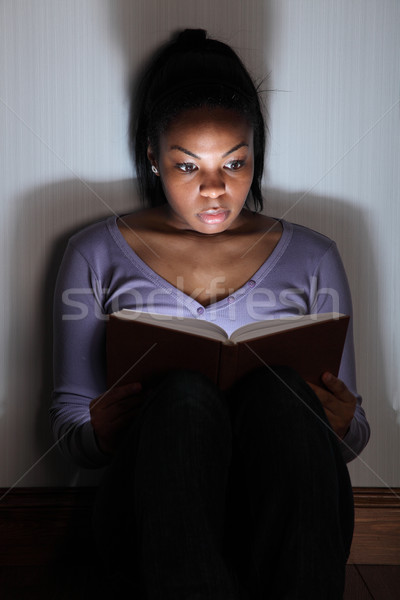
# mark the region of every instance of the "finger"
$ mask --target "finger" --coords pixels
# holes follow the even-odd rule
[[[136,396],[125,397],[124,399],[113,402],[109,402],[105,399],[97,404],[90,405],[90,410],[92,417],[97,418],[110,420],[130,412],[131,411],[137,411],[142,404],[145,398],[141,396],[135,395]]]
[[[110,390],[108,390],[103,394],[97,398],[93,400],[91,404],[98,406],[99,402],[103,408],[119,402],[124,399],[128,396],[132,396],[137,394],[142,391],[142,385],[138,382],[133,383],[120,386],[116,387]]]
[[[102,408],[99,414],[100,419],[109,421],[120,417],[130,413],[138,411],[142,403],[143,402],[136,402],[134,398],[133,401],[121,401],[117,404],[114,404],[102,407]]]
[[[139,411],[137,410],[131,410],[119,415],[116,415],[107,422],[107,430],[118,430],[123,428],[129,426],[132,420],[138,415]]]
[[[336,408],[335,403],[337,401],[333,395],[329,392],[318,386],[311,384],[307,382],[317,395],[320,402],[323,408],[325,414],[328,420],[330,426],[335,432],[339,422],[337,413],[334,409]]]
[[[333,395],[338,399],[344,401],[352,401],[353,396],[346,386],[343,381],[333,375],[332,373],[327,372],[322,375],[322,381]]]
[[[96,431],[104,431],[108,432],[114,430],[119,429],[129,424],[140,412],[139,406],[123,412],[112,412],[111,414],[107,414],[102,416],[100,415],[94,416],[92,419],[92,425]]]
[[[136,406],[142,402],[145,398],[144,394],[137,393],[135,394],[127,395],[122,398],[104,398],[104,401],[101,406],[102,410],[129,410],[132,406]]]
[[[315,393],[322,404],[327,404],[335,400],[331,393],[325,389],[312,383],[308,382],[307,383]]]
[[[121,399],[131,394],[135,394],[142,391],[142,384],[139,382],[134,382],[124,385],[118,386],[107,391],[106,394],[116,400]]]
[[[323,408],[326,415],[331,423],[333,422],[331,421],[337,419],[337,415],[329,406],[323,405]]]
[[[306,382],[308,385],[317,395],[320,395],[318,394],[324,390],[320,387],[308,381]]]

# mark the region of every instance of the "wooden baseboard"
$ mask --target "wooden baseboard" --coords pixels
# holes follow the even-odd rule
[[[358,564],[391,565],[400,565],[400,488],[354,488],[355,516],[355,528],[349,563]]]
[[[95,493],[94,488],[15,488],[10,492],[0,489],[0,566],[19,566],[24,565],[37,566],[61,564],[88,564],[94,558],[95,552],[91,532],[91,510]]]
[[[5,489],[0,489],[0,566],[37,565],[49,565],[62,562],[68,564],[87,564],[97,559],[91,533],[91,509],[95,493],[93,488],[16,488],[9,492]],[[400,488],[389,490],[385,488],[354,488],[355,510],[355,530],[349,564],[400,565]]]

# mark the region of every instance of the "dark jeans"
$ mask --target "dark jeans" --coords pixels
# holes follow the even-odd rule
[[[339,600],[343,597],[345,568],[353,532],[353,498],[349,476],[335,435],[330,428],[321,404],[311,388],[294,372],[285,368],[271,370],[263,368],[246,377],[227,394],[223,394],[201,375],[189,372],[173,372],[153,390],[123,443],[99,490],[94,516],[94,524],[100,550],[110,568],[131,583],[137,594],[131,597],[152,600],[248,599],[253,600]]]

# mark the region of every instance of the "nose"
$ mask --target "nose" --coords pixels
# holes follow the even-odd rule
[[[204,176],[202,181],[200,185],[200,194],[204,197],[217,198],[225,193],[225,184],[222,173],[215,173]]]

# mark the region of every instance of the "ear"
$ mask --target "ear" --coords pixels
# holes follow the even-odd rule
[[[158,171],[158,166],[156,158],[152,148],[150,144],[148,144],[147,152],[147,156],[152,166],[156,167]]]

